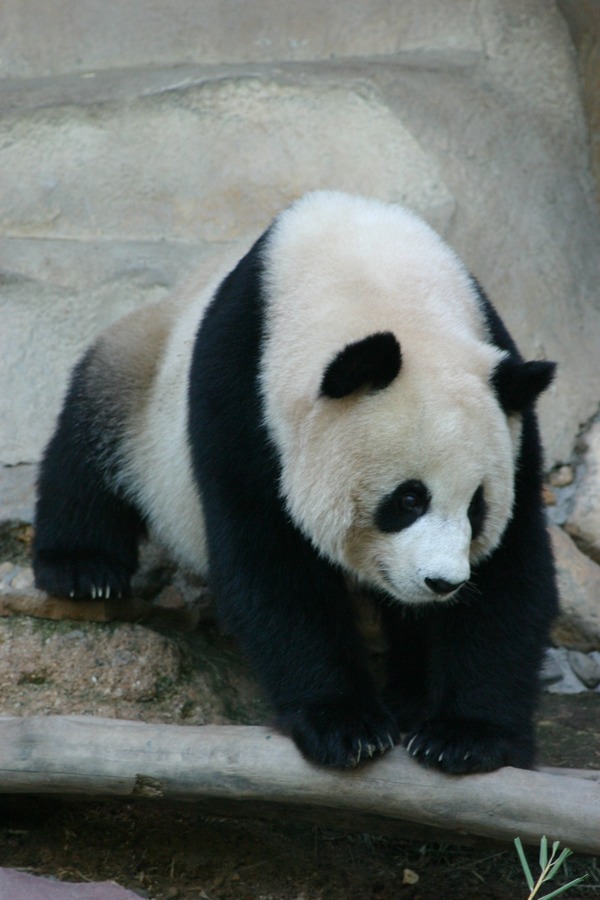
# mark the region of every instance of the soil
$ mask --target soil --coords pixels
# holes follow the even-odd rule
[[[525,900],[529,893],[514,847],[479,840],[470,846],[433,842],[430,834],[396,823],[336,817],[322,811],[270,807],[245,811],[242,805],[160,805],[145,801],[86,802],[44,797],[0,797],[0,865],[75,882],[112,880],[150,900],[405,900]],[[247,671],[231,643],[207,623],[193,634],[158,634],[155,638],[173,643],[166,649],[169,660],[176,648],[180,671],[167,683],[160,678],[154,688],[131,700],[133,712],[122,697],[115,698],[112,715],[199,725],[210,707],[200,698],[218,697],[217,721],[249,723],[265,721],[266,710]],[[68,689],[51,668],[48,648],[76,632],[78,642],[95,642],[98,673],[110,667],[115,653],[124,654],[121,645],[107,644],[106,661],[101,649],[113,634],[120,640],[130,626],[90,623],[39,623],[24,619],[3,620],[16,648],[24,630],[43,642],[46,670],[44,678],[19,678],[19,708],[7,682],[0,698],[0,715],[45,711],[107,714],[99,694],[79,691],[73,678]],[[544,694],[538,718],[540,765],[600,769],[600,692],[576,695]],[[585,883],[560,896],[572,898],[600,898],[600,864],[593,858],[573,855],[545,893],[587,872]],[[538,872],[536,849],[527,850],[533,872]]]
[[[227,809],[218,817],[197,806],[158,806],[131,802],[84,803],[50,799],[5,797],[0,800],[0,864],[70,881],[112,880],[153,900],[342,900],[439,900],[513,900],[527,897],[527,888],[514,848],[484,843],[468,847],[395,837],[393,825],[386,832],[362,830],[363,824],[345,822],[343,828],[323,827],[313,810],[311,822],[288,810],[275,810],[275,818],[244,819]],[[539,717],[541,764],[600,769],[600,695],[591,693],[573,696],[545,695]],[[587,872],[586,883],[561,896],[576,898],[600,897],[600,866],[592,857],[572,856],[553,883],[555,887]],[[533,872],[537,871],[535,849],[529,852]]]

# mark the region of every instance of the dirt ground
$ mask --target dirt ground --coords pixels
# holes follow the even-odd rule
[[[513,847],[484,844],[471,848],[396,837],[392,830],[340,828],[318,822],[318,812],[311,821],[299,821],[297,814],[280,811],[271,819],[249,819],[211,814],[194,806],[161,806],[115,802],[75,803],[45,799],[4,797],[0,801],[0,864],[71,881],[113,880],[151,900],[330,900],[440,900],[514,900],[527,897],[527,887]],[[572,696],[545,695],[539,718],[541,764],[600,769],[600,694]],[[574,856],[552,884],[556,887],[587,871],[588,877],[584,885],[561,896],[575,898],[600,897],[600,866],[594,858]],[[532,870],[537,871],[536,852],[531,850]]]
[[[166,805],[142,801],[87,802],[0,795],[0,865],[76,882],[112,880],[150,900],[403,900],[526,900],[528,891],[514,847],[481,841],[472,847],[436,842],[414,829],[407,833],[398,823],[367,822],[346,817],[338,822],[325,812],[267,808],[260,817],[253,809],[244,819],[242,805]],[[140,704],[136,717],[147,720],[202,724],[189,712],[206,702],[207,690],[223,704],[219,721],[249,724],[264,721],[265,709],[241,661],[228,642],[208,627],[192,635],[169,635],[182,658],[182,677]],[[540,764],[600,770],[600,692],[576,695],[544,695],[538,718]],[[96,700],[39,678],[19,681],[20,710],[13,709],[9,686],[0,698],[0,709],[5,715],[44,711],[98,714]],[[600,899],[600,860],[574,855],[552,884],[553,888],[587,872],[587,882],[561,897]],[[45,640],[87,628],[98,649],[113,625],[40,623]],[[27,626],[27,618],[14,621],[13,637]],[[113,715],[132,718],[131,709],[116,706]],[[533,872],[537,872],[537,851],[529,851]]]

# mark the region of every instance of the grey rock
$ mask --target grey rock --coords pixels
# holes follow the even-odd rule
[[[310,187],[335,187],[408,203],[445,234],[488,290],[527,356],[555,358],[561,363],[556,386],[541,400],[540,411],[549,467],[570,457],[580,422],[590,419],[600,396],[598,282],[600,220],[594,202],[577,70],[567,29],[555,6],[539,0],[494,0],[479,4],[430,0],[414,5],[371,0],[353,8],[340,4],[247,3],[233,7],[211,0],[199,7],[191,0],[174,0],[167,11],[159,0],[80,5],[73,0],[56,0],[49,15],[33,0],[4,0],[0,36],[0,210],[0,301],[3,313],[0,343],[0,459],[12,463],[37,460],[48,436],[73,362],[99,329],[127,310],[160,298],[187,277],[196,260],[237,240],[245,247],[281,208]],[[73,42],[71,24],[76,13],[78,40]]]
[[[41,877],[14,869],[6,868],[0,868],[0,897],[12,900],[85,900],[133,900],[139,900],[140,894],[121,887],[113,882],[62,882],[57,879]]]
[[[552,525],[550,532],[557,570],[561,612],[553,633],[555,642],[576,649],[588,651],[600,649],[600,566],[580,552],[571,538],[560,528]]]
[[[34,499],[36,472],[36,466],[23,464],[12,466],[0,466],[0,521],[10,521],[33,522]]]
[[[571,666],[569,658],[569,651],[563,647],[549,649],[544,666],[544,670],[548,675],[541,674],[545,690],[551,693],[572,694],[585,692],[587,688],[574,672]],[[550,656],[550,662],[547,661]]]
[[[474,15],[471,0],[457,0],[450,6],[443,0],[430,0],[415,7],[400,5],[390,0],[367,0],[352,6],[308,0],[301,5],[288,2],[225,4],[217,0],[172,0],[167,7],[161,0],[104,1],[102,8],[69,0],[58,0],[49,9],[33,0],[3,0],[3,27],[0,33],[0,76],[34,78],[76,72],[88,76],[107,68],[149,67],[202,62],[206,64],[328,60],[334,57],[384,57],[402,52],[434,54],[460,61],[480,57],[499,40],[502,24],[492,3],[481,6]],[[73,40],[73,20],[77,18],[77,41]]]
[[[551,684],[556,684],[562,680],[563,676],[563,667],[555,653],[555,648],[548,648],[545,655],[542,668],[540,674],[540,678],[542,683],[545,687]]]
[[[596,656],[578,651],[569,650],[568,653],[568,660],[571,667],[576,676],[580,679],[587,688],[592,689],[596,688],[600,683],[600,662],[598,658],[600,655],[596,651]]]
[[[600,421],[595,421],[586,434],[584,440],[584,453],[575,496],[574,504],[566,525],[566,529],[572,536],[580,548],[593,559],[600,563]]]

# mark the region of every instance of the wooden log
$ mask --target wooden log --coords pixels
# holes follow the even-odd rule
[[[354,771],[338,772],[309,765],[288,739],[266,728],[234,726],[179,726],[71,716],[0,717],[0,794],[35,793],[81,795],[88,797],[137,797],[190,801],[210,798],[241,802],[270,802],[299,806],[323,807],[411,822],[460,834],[472,834],[508,841],[519,835],[524,842],[537,843],[543,834],[583,853],[600,854],[600,784],[583,778],[507,768],[489,774],[455,777],[421,767],[400,747]]]

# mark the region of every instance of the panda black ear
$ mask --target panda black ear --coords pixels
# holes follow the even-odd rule
[[[517,412],[522,412],[537,399],[539,395],[549,386],[554,377],[556,366],[555,362],[540,361],[520,362],[509,358],[501,361],[494,371],[491,381],[502,407],[506,413]]]
[[[343,348],[326,368],[321,383],[321,394],[336,399],[348,396],[360,388],[367,386],[374,390],[379,390],[388,386],[398,375],[401,365],[401,352],[399,343],[393,332],[378,332],[352,343]]]

